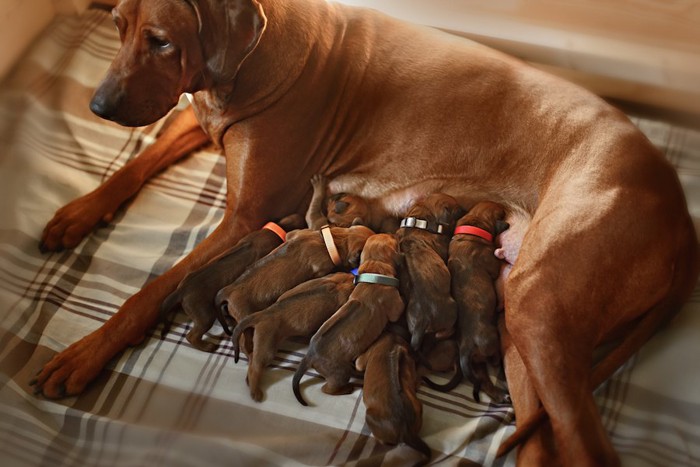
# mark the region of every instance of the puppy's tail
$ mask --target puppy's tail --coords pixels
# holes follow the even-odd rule
[[[308,403],[304,399],[301,393],[300,387],[300,383],[303,376],[308,368],[309,364],[308,359],[308,353],[301,361],[294,375],[292,382],[293,391],[296,398],[302,406],[308,406]]]
[[[685,287],[677,281],[665,299],[650,309],[647,313],[632,324],[634,328],[626,335],[618,345],[593,367],[591,374],[591,381],[592,391],[614,374],[616,370],[627,361],[655,334],[657,330],[669,322],[674,315],[679,311],[683,303],[692,290],[692,287]],[[497,457],[501,457],[509,452],[514,448],[528,439],[548,417],[547,412],[541,406],[538,411],[518,426],[515,432],[501,444],[497,452]],[[677,273],[675,281],[680,280]]]
[[[425,465],[429,462],[432,457],[432,452],[429,446],[419,435],[414,433],[409,433],[411,434],[406,434],[404,441],[406,445],[420,452],[426,460],[415,465]]]
[[[234,362],[238,364],[240,353],[240,340],[241,336],[246,330],[255,325],[257,320],[256,318],[261,314],[255,313],[244,318],[236,325],[231,334],[231,338],[234,352]]]
[[[163,322],[163,327],[161,331],[161,338],[164,338],[171,328],[172,320],[169,313],[181,302],[182,298],[181,288],[179,287],[169,294],[162,302],[159,311],[159,316],[158,320]]]
[[[461,369],[459,365],[456,365],[455,372],[450,380],[446,383],[441,385],[433,381],[425,376],[421,379],[432,389],[442,392],[448,392],[457,387],[463,378],[463,374]]]

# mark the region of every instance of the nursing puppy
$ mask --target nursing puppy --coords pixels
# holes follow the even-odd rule
[[[458,307],[458,336],[461,373],[473,383],[475,400],[479,400],[478,393],[481,388],[495,403],[506,400],[506,392],[493,385],[488,373],[488,365],[501,367],[500,341],[497,326],[498,301],[495,284],[504,262],[495,256],[496,245],[495,238],[509,227],[504,220],[506,214],[503,205],[491,202],[480,202],[458,221],[449,248],[448,266],[451,276],[451,290]]]
[[[160,311],[163,320],[178,304],[193,322],[192,328],[185,337],[195,348],[212,353],[216,348],[216,344],[203,341],[202,337],[212,326],[217,316],[214,306],[214,300],[217,293],[221,288],[233,282],[252,264],[269,253],[286,240],[286,232],[304,227],[304,219],[295,213],[280,220],[277,225],[269,223],[259,230],[254,231],[245,236],[232,248],[203,267],[185,276],[176,289],[163,301]],[[169,331],[169,322],[163,326],[162,336]]]
[[[382,443],[394,445],[404,443],[420,452],[428,461],[431,456],[431,449],[420,437],[419,433],[422,425],[422,404],[417,397],[418,378],[416,362],[413,358],[407,341],[394,333],[385,332],[367,351],[357,358],[356,369],[364,372],[363,393],[363,401],[366,408],[365,419],[373,435]]]
[[[354,223],[366,225],[376,232],[383,232],[394,233],[398,228],[400,219],[389,214],[377,200],[373,201],[353,194],[345,193],[328,194],[328,178],[317,173],[311,180],[313,191],[312,198],[306,214],[307,225],[312,229],[318,229],[322,226],[328,224],[347,227]]]
[[[404,303],[398,290],[399,282],[397,276],[401,259],[396,238],[390,234],[375,234],[368,239],[362,254],[356,285],[347,302],[323,324],[311,339],[307,353],[301,362],[293,378],[293,391],[298,401],[303,405],[307,405],[300,392],[299,383],[307,368],[315,368],[327,381],[321,389],[328,394],[346,394],[352,392],[352,387],[348,382],[355,373],[354,362],[381,334],[388,322],[396,322],[401,316],[404,310]]]
[[[445,193],[432,194],[413,204],[403,221],[397,234],[401,251],[405,258],[404,271],[402,271],[402,292],[407,301],[406,306],[406,318],[413,350],[418,351],[426,333],[435,333],[439,338],[446,337],[452,334],[457,317],[457,306],[450,294],[450,275],[446,264],[450,239],[456,220],[464,213],[455,199]]]
[[[329,227],[326,233],[307,229],[294,231],[287,236],[287,241],[248,268],[236,281],[220,290],[216,295],[215,304],[222,321],[228,313],[237,323],[250,314],[261,310],[273,304],[282,294],[305,281],[323,276],[337,269],[349,270],[358,266],[361,253],[366,241],[374,233],[365,226],[356,225],[348,228],[338,227]],[[252,333],[246,332],[246,350],[249,354],[252,350]],[[333,240],[324,240],[324,235],[328,235]]]
[[[277,301],[266,309],[243,318],[234,329],[232,336],[235,360],[237,363],[239,358],[240,340],[242,333],[250,328],[254,329],[253,338],[253,352],[249,356],[247,379],[251,397],[256,401],[262,401],[263,394],[260,384],[264,370],[272,361],[280,343],[290,337],[306,337],[312,334],[335,312],[345,303],[354,287],[352,274],[340,272],[307,281],[282,294]]]

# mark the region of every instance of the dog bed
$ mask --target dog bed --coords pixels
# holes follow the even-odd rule
[[[162,337],[160,324],[142,343],[117,356],[81,396],[52,401],[34,395],[28,383],[39,368],[57,352],[104,323],[128,297],[180,259],[213,230],[222,217],[225,201],[224,160],[213,147],[201,150],[153,178],[111,223],[98,229],[73,250],[43,254],[37,249],[42,230],[57,208],[93,189],[153,141],[168,118],[145,128],[128,129],[95,117],[88,108],[89,99],[120,44],[108,12],[91,8],[80,16],[57,16],[0,86],[0,389],[0,463],[4,466],[72,465],[81,466],[310,465],[403,465],[417,458],[411,448],[382,446],[372,437],[365,423],[361,389],[344,396],[324,395],[318,378],[305,378],[304,392],[313,406],[301,407],[292,394],[291,377],[306,348],[302,341],[286,342],[264,376],[265,401],[252,402],[245,381],[247,361],[234,362],[231,343],[217,324],[208,337],[220,345],[215,353],[206,353],[192,348],[184,337],[190,327],[183,313],[175,314],[172,329]],[[694,356],[700,355],[700,298],[697,291],[675,320],[595,393],[604,422],[624,465],[700,465],[700,370]],[[494,459],[499,443],[515,429],[512,407],[472,399],[472,388],[465,382],[447,394],[421,386],[418,396],[424,405],[422,437],[431,446],[435,465],[514,465],[515,455]],[[700,218],[700,132],[666,122],[633,117],[634,122],[661,148],[678,171],[685,188],[691,212]]]

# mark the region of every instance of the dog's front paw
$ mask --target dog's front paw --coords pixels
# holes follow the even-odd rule
[[[46,364],[29,384],[34,387],[35,394],[40,394],[50,399],[55,399],[80,394],[85,388],[101,371],[105,363],[90,343],[90,336],[87,337],[73,344],[55,356]]]
[[[74,200],[58,210],[45,227],[41,237],[40,248],[41,252],[58,251],[68,248],[74,248],[91,232],[101,223],[110,223],[116,210],[100,199],[95,191]]]

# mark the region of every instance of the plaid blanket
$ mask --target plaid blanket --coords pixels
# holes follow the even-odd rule
[[[364,419],[361,389],[343,397],[321,394],[319,380],[311,379],[304,391],[312,407],[301,407],[291,394],[291,376],[306,348],[301,341],[286,341],[263,379],[267,398],[261,403],[252,402],[245,383],[247,361],[234,364],[231,345],[218,324],[211,332],[220,349],[210,354],[193,349],[184,338],[190,326],[181,312],[165,337],[158,327],[142,343],[118,356],[82,396],[52,402],[34,395],[28,384],[34,373],[58,351],[103,324],[127,298],[190,251],[221,219],[225,201],[224,160],[214,150],[201,150],[152,179],[111,224],[98,229],[73,250],[42,255],[37,248],[42,229],[56,209],[92,189],[153,141],[166,120],[144,128],[129,129],[98,119],[87,109],[90,96],[118,48],[119,40],[108,13],[93,8],[80,16],[58,16],[0,87],[0,343],[0,464],[4,466],[73,465],[82,466],[307,465],[404,465],[414,454],[410,448],[382,446],[372,437]],[[694,356],[700,355],[700,298],[697,293],[676,319],[596,393],[603,420],[625,465],[700,465],[700,372]],[[424,405],[423,439],[431,446],[435,465],[513,465],[515,456],[495,460],[498,444],[515,429],[512,408],[474,401],[470,385],[463,383],[450,393],[440,393],[421,386],[418,396]],[[700,133],[660,121],[633,119],[676,166],[684,184],[692,213],[700,218]]]

